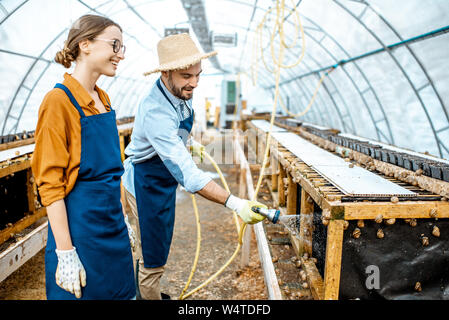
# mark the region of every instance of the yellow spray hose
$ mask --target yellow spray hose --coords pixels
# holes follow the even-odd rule
[[[298,61],[290,65],[283,65],[284,53],[284,49],[293,47],[297,42],[289,46],[286,45],[283,27],[285,6],[285,0],[277,0],[276,8],[277,14],[275,27],[270,38],[270,47],[273,60],[276,67],[275,84],[275,94],[273,107],[271,115],[270,124],[266,140],[266,144],[263,161],[255,191],[252,198],[252,202],[256,200],[261,185],[268,159],[271,135],[272,130],[276,113],[277,103],[279,101],[288,114],[295,116],[301,116],[307,113],[315,100],[318,90],[329,72],[325,73],[322,77],[308,106],[301,114],[294,115],[286,109],[279,94],[280,71],[284,68],[292,68],[300,63],[304,56],[305,48],[304,35],[303,28],[300,21],[296,6],[291,10],[296,14],[297,20],[297,26],[296,33],[298,33],[298,25],[302,36],[302,52]],[[200,222],[195,197],[193,194],[192,198],[197,224],[197,248],[193,266],[187,282],[179,298],[181,300],[185,299],[208,284],[224,271],[236,257],[242,245],[242,240],[247,224],[244,222],[240,228],[237,214],[233,212],[239,236],[238,244],[233,254],[230,258],[218,271],[197,287],[189,292],[184,294],[189,286],[196,268],[199,257],[201,237],[200,226]],[[203,154],[207,157],[214,167],[219,175],[225,189],[230,193],[229,188],[221,171],[214,160],[208,153],[203,150]],[[277,60],[274,55],[274,48],[273,44],[275,35],[277,29],[280,37],[279,48],[279,59]],[[266,16],[274,9],[269,9],[265,15],[261,23],[255,32],[260,35],[266,21]],[[251,72],[254,84],[254,62],[251,65]],[[263,58],[263,49],[262,51],[262,60],[268,71],[270,71]]]

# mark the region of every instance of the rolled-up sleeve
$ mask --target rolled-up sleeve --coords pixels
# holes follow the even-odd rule
[[[190,154],[187,150],[178,132],[178,124],[176,112],[169,106],[164,106],[158,105],[151,108],[146,112],[144,121],[145,125],[145,133],[146,137],[162,160],[164,164],[176,180],[180,184],[190,193],[194,193],[204,188],[207,183],[211,181],[211,177],[197,167]]]
[[[46,206],[65,197],[65,188],[67,183],[64,172],[68,165],[69,159],[69,152],[67,146],[67,142],[65,126],[65,121],[63,117],[61,102],[54,94],[45,98],[39,112],[39,118],[35,135],[35,150],[34,150],[31,164],[32,170],[38,189],[42,204]]]

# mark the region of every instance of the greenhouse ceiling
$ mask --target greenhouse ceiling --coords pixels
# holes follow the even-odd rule
[[[126,58],[120,65],[117,76],[113,78],[100,78],[98,85],[108,92],[120,118],[134,115],[139,100],[151,87],[157,76],[144,77],[142,73],[158,65],[156,44],[166,34],[174,30],[188,30],[205,53],[217,49],[218,55],[204,63],[202,85],[218,77],[239,77],[242,82],[242,95],[250,107],[258,110],[259,106],[250,94],[252,86],[264,91],[271,100],[276,89],[276,63],[281,31],[274,29],[280,2],[287,10],[282,19],[282,34],[289,47],[285,52],[282,69],[278,80],[280,97],[277,110],[281,113],[294,115],[307,122],[445,158],[449,157],[449,25],[449,0],[358,0],[157,0],[1,0],[0,6],[0,136],[34,129],[37,121],[37,113],[43,97],[61,79],[65,69],[53,61],[55,53],[62,48],[69,28],[79,16],[89,13],[107,16],[121,25],[126,46]],[[313,105],[307,113],[300,115],[309,105],[313,99]]]

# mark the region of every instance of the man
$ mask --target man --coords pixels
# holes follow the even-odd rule
[[[205,173],[198,169],[185,145],[193,124],[194,112],[191,104],[194,90],[197,86],[202,69],[201,60],[214,56],[216,52],[201,54],[195,44],[188,34],[180,34],[165,37],[158,44],[159,67],[144,74],[146,75],[161,71],[161,76],[156,82],[147,96],[141,101],[136,114],[131,141],[124,153],[129,156],[124,163],[125,173],[122,179],[127,200],[134,216],[138,218],[137,232],[141,242],[141,255],[137,264],[138,291],[143,299],[161,300],[160,282],[168,256],[173,233],[177,185],[181,184],[189,193],[196,193],[210,200],[224,205],[237,213],[245,223],[253,224],[262,221],[264,217],[252,211],[251,206],[266,207],[260,203],[241,199],[230,194],[216,183]],[[202,145],[193,144],[193,154],[200,154]]]

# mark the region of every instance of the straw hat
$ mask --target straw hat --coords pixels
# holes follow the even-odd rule
[[[204,59],[214,56],[218,53],[215,51],[208,53],[201,53],[190,36],[186,33],[167,36],[159,41],[157,48],[159,59],[159,67],[144,73],[144,77],[156,72],[185,69],[199,62]]]

